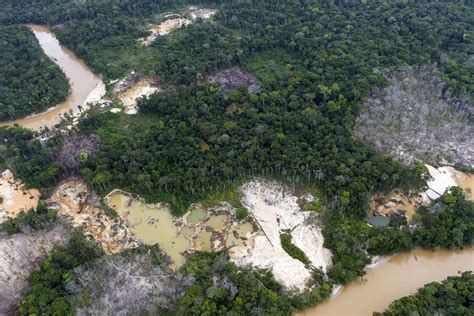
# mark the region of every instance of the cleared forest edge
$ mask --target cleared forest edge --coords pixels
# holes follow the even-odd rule
[[[356,122],[355,136],[371,144],[380,152],[387,153],[393,157],[407,164],[417,159],[432,164],[460,164],[467,167],[474,168],[474,127],[472,123],[474,107],[466,102],[452,97],[445,91],[446,85],[444,81],[435,74],[436,68],[426,66],[421,68],[403,68],[388,79],[392,84],[381,90],[374,90],[370,99],[363,105],[361,113]]]
[[[62,225],[58,225],[51,229],[17,234],[4,238],[0,238],[0,315],[5,315],[14,314],[17,310],[22,294],[23,289],[28,285],[27,279],[31,272],[39,268],[43,261],[55,246],[64,246],[68,238],[69,230]]]

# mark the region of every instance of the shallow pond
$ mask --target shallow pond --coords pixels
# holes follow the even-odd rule
[[[226,241],[226,247],[231,248],[229,247],[240,246],[244,246],[245,240],[244,238],[248,235],[246,234],[252,233],[253,229],[253,225],[249,222],[246,222],[242,224],[238,224],[236,228],[231,228],[228,233],[228,235]]]
[[[204,220],[204,219],[207,215],[207,211],[205,209],[201,208],[196,208],[192,210],[187,218],[187,223],[190,224],[196,224]]]
[[[173,260],[178,268],[184,263],[185,259],[182,253],[190,248],[190,241],[185,237],[189,237],[189,232],[184,231],[184,234],[179,234],[176,226],[175,219],[171,214],[167,208],[161,207],[152,207],[140,201],[122,193],[113,193],[109,198],[109,205],[114,208],[121,217],[127,219],[131,226],[132,231],[135,233],[138,239],[147,244],[159,244],[161,249],[167,253]]]

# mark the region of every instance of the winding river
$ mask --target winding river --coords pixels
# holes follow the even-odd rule
[[[27,128],[37,130],[41,127],[46,126],[51,128],[60,121],[60,115],[68,112],[72,110],[74,113],[78,112],[78,105],[83,106],[87,101],[98,100],[103,93],[104,88],[101,79],[92,73],[82,60],[78,59],[73,52],[61,45],[52,32],[42,25],[28,25],[28,27],[32,30],[45,54],[58,64],[68,78],[71,88],[71,92],[67,100],[60,104],[47,110],[47,111],[29,116],[24,118],[0,123],[0,126],[17,124]]]
[[[380,312],[387,308],[392,301],[411,294],[415,293],[417,289],[428,283],[441,281],[449,276],[454,276],[460,271],[474,270],[474,248],[456,251],[439,250],[434,252],[430,251],[418,250],[396,255],[368,271],[362,280],[354,281],[342,289],[339,294],[317,306],[304,311],[300,315],[354,316],[371,315],[376,311]]]

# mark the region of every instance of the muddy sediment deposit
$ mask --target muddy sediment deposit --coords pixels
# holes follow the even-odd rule
[[[110,254],[120,252],[125,249],[137,247],[138,243],[135,236],[122,218],[112,218],[105,214],[103,210],[98,207],[99,200],[94,198],[88,185],[83,180],[68,180],[57,187],[52,196],[47,202],[50,207],[58,209],[61,216],[66,218],[76,227],[83,227],[87,235],[89,235],[99,242],[106,252]]]
[[[398,215],[405,216],[409,222],[415,213],[417,208],[423,205],[427,205],[439,198],[452,187],[457,186],[463,189],[466,199],[470,201],[474,201],[474,175],[469,173],[461,172],[450,166],[436,168],[430,165],[426,164],[428,170],[431,177],[427,182],[427,189],[419,194],[411,195],[398,189],[394,190],[388,195],[380,194],[374,194],[371,198],[370,205],[372,206],[368,217],[377,216],[389,216]]]
[[[331,252],[323,247],[324,241],[316,213],[301,211],[298,199],[280,184],[271,182],[253,181],[241,187],[243,205],[251,212],[251,220],[239,221],[235,218],[235,210],[226,202],[215,208],[209,209],[198,203],[191,205],[189,211],[183,216],[178,218],[171,215],[168,205],[160,204],[146,204],[144,200],[134,197],[130,194],[117,190],[108,195],[106,199],[109,206],[115,209],[125,220],[139,240],[147,244],[159,244],[161,249],[174,261],[173,268],[177,268],[185,262],[187,252],[198,251],[219,251],[228,249],[232,261],[241,266],[250,265],[271,270],[279,281],[289,288],[304,290],[312,277],[313,269],[317,268],[325,272],[331,264]],[[293,243],[303,251],[312,263],[307,266],[286,253],[281,246],[280,233],[290,232]]]
[[[386,195],[380,194],[376,194],[372,196],[370,203],[372,216],[380,216],[378,215],[387,216],[398,215],[406,217],[409,222],[415,213],[417,208],[423,204],[423,198],[419,195],[411,196],[408,194],[399,190],[393,190],[390,194]]]
[[[39,269],[43,261],[55,246],[64,246],[69,238],[69,229],[62,225],[58,225],[48,230],[33,231],[28,233],[20,233],[4,238],[0,238],[0,315],[14,315],[17,311],[22,295],[22,291],[28,284],[27,278],[32,271]]]

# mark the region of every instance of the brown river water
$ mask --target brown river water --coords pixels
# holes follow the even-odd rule
[[[299,315],[320,315],[337,316],[352,315],[356,316],[363,315],[371,315],[376,311],[380,312],[387,308],[392,301],[411,294],[428,283],[441,281],[449,276],[454,276],[460,271],[474,270],[474,249],[470,248],[462,251],[450,251],[440,250],[433,252],[429,251],[417,250],[393,256],[387,261],[369,270],[362,280],[354,281],[342,289],[339,294],[319,305],[304,311]]]
[[[45,54],[52,59],[55,63],[59,65],[68,78],[71,88],[71,93],[66,101],[41,113],[35,114],[25,118],[0,123],[0,126],[12,125],[16,123],[24,127],[36,130],[44,126],[52,127],[60,121],[60,115],[68,112],[72,109],[75,113],[78,109],[78,105],[83,105],[89,95],[98,85],[101,81],[100,78],[92,73],[82,60],[78,59],[73,52],[61,45],[53,33],[44,26],[36,25],[26,25],[32,30]]]

